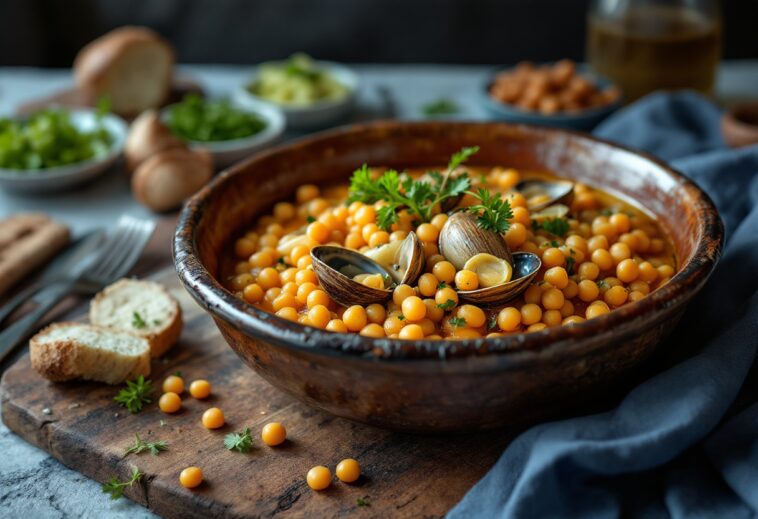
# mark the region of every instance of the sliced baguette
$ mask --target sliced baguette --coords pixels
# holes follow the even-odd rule
[[[155,32],[147,28],[126,26],[116,29],[91,42],[80,51],[74,62],[75,81],[78,88],[89,95],[96,97],[108,96],[113,112],[127,117],[136,115],[146,109],[158,107],[169,95],[175,59],[174,52],[170,45]]]
[[[141,336],[149,342],[153,359],[162,355],[177,342],[182,329],[182,316],[179,304],[162,285],[148,281],[129,279],[122,279],[104,289],[91,301],[89,314],[90,322],[94,325],[124,331]]]
[[[63,381],[75,379],[94,380],[116,385],[140,375],[148,376],[150,372],[150,347],[147,340],[132,334],[80,323],[69,322],[53,324],[42,330],[30,340],[30,355],[32,366],[44,377],[54,381]]]

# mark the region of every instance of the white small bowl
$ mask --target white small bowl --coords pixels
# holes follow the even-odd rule
[[[110,150],[105,156],[63,166],[33,170],[24,170],[0,168],[0,187],[9,192],[24,193],[45,193],[63,190],[79,185],[92,180],[112,166],[119,157],[122,151],[128,130],[126,122],[119,117],[111,114],[102,116],[102,124],[113,138]],[[82,131],[92,131],[97,125],[97,113],[93,110],[69,110],[71,123],[78,129]],[[24,115],[18,118],[23,119]]]
[[[252,94],[246,87],[256,81],[260,69],[255,70],[252,76],[247,79],[245,83],[238,87],[235,92],[235,100],[242,106],[254,102],[261,102],[276,106],[284,113],[288,128],[295,129],[318,129],[337,122],[346,117],[354,108],[360,81],[358,75],[349,68],[338,63],[327,61],[317,61],[316,66],[333,77],[337,81],[346,87],[348,91],[344,97],[338,99],[318,101],[307,105],[293,105],[277,103]]]
[[[211,153],[215,169],[224,168],[249,156],[255,152],[278,141],[285,130],[285,118],[281,110],[271,104],[253,100],[250,100],[244,105],[236,101],[232,103],[234,108],[248,112],[260,117],[265,121],[266,125],[264,129],[251,136],[232,140],[218,141],[188,141],[189,146],[193,149],[204,149]],[[168,113],[173,104],[163,110],[161,116],[165,123]]]

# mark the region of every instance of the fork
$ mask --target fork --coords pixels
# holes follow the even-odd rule
[[[136,262],[155,229],[155,222],[124,215],[120,218],[116,226],[106,237],[100,249],[86,258],[74,269],[67,278],[40,291],[32,300],[39,304],[36,308],[0,333],[0,362],[28,337],[42,317],[64,297],[73,291],[81,295],[91,295],[128,273]]]

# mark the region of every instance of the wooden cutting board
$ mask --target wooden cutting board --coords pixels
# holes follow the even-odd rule
[[[181,287],[173,269],[166,269],[153,278],[165,284],[179,298],[186,318],[181,341],[164,359],[153,362],[151,378],[158,388],[166,375],[181,370],[187,380],[206,378],[213,384],[213,395],[203,402],[184,395],[183,409],[173,416],[162,413],[154,402],[139,414],[131,414],[112,400],[119,388],[83,382],[50,383],[35,373],[26,354],[5,372],[0,383],[3,421],[19,436],[43,449],[68,466],[102,483],[115,476],[124,481],[136,466],[145,474],[139,483],[126,490],[126,496],[164,517],[270,517],[285,512],[286,517],[442,517],[494,463],[511,437],[502,431],[472,435],[424,437],[393,433],[334,417],[297,402],[268,384],[242,363],[220,336],[210,317],[195,304]],[[327,491],[315,492],[308,488],[304,477],[311,466],[326,465],[333,471],[338,461],[350,457],[358,459],[364,472],[357,484],[349,485],[335,481]],[[226,450],[223,445],[224,435],[249,427],[254,433],[254,449],[246,455]],[[135,432],[148,441],[166,440],[169,450],[157,456],[142,454],[123,457],[124,450],[133,442]],[[281,421],[288,430],[288,442],[277,448],[266,447],[259,438],[261,427],[269,421]],[[205,482],[194,491],[179,486],[178,475],[183,468],[194,465],[203,468]],[[208,431],[200,423],[202,412],[213,405],[223,409],[228,423],[223,429]],[[358,498],[365,498],[371,506],[358,506]]]

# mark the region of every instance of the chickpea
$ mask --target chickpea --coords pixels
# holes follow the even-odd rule
[[[221,427],[225,424],[225,420],[223,412],[218,408],[214,407],[205,411],[202,416],[202,423],[206,428],[211,429],[216,429]]]
[[[458,305],[458,297],[457,293],[453,289],[449,287],[438,289],[435,295],[435,300],[438,305],[443,305],[448,304],[448,301],[453,301],[454,305]]]
[[[597,303],[590,304],[586,309],[585,313],[586,319],[590,319],[609,313],[610,310],[606,303],[598,304]]]
[[[393,295],[393,302],[397,305],[401,305],[404,300],[409,297],[415,296],[415,290],[410,286],[406,284],[401,284],[394,288]]]
[[[486,322],[486,315],[483,310],[476,306],[468,304],[460,306],[457,310],[457,316],[462,318],[466,321],[466,325],[471,328],[478,328],[483,326]]]
[[[306,184],[299,186],[296,192],[296,200],[298,204],[303,204],[312,200],[316,198],[320,195],[320,191],[318,187],[314,185],[310,184]]]
[[[194,381],[190,384],[189,391],[192,397],[198,399],[202,399],[206,398],[210,395],[211,391],[211,384],[206,380],[200,379]]]
[[[535,304],[540,303],[542,296],[542,292],[543,290],[541,286],[537,284],[531,284],[524,293],[524,298],[526,303]]]
[[[306,304],[308,309],[310,309],[317,305],[322,305],[328,308],[330,305],[331,301],[328,295],[323,290],[319,289],[314,289],[307,295],[306,300]]]
[[[190,489],[195,488],[200,485],[203,481],[203,475],[202,470],[198,467],[191,466],[193,467],[188,467],[182,470],[179,477],[180,483],[183,487]]]
[[[272,422],[265,424],[261,431],[261,438],[264,443],[269,446],[277,446],[282,444],[286,439],[287,433],[285,428],[280,422]]]
[[[426,312],[426,316],[433,322],[437,322],[441,321],[444,316],[444,310],[437,305],[436,300],[432,298],[428,298],[423,300],[425,305],[427,308]]]
[[[613,258],[607,250],[603,249],[596,249],[591,255],[591,261],[598,266],[599,270],[607,270],[612,268],[614,264],[613,262]]]
[[[479,285],[479,281],[478,277],[476,273],[468,270],[461,270],[456,273],[454,278],[456,286],[459,290],[464,290],[464,291],[477,289]]]
[[[411,296],[403,299],[401,306],[403,314],[409,321],[418,321],[426,317],[426,306],[420,298],[416,296]]]
[[[365,309],[359,305],[353,305],[345,310],[343,314],[342,319],[349,331],[358,332],[366,326],[368,319]]]
[[[443,213],[439,214],[438,214],[433,217],[430,223],[434,226],[439,230],[441,230],[445,223],[446,223],[448,219],[448,215]]]
[[[310,469],[307,474],[306,479],[308,486],[312,489],[318,491],[326,489],[331,485],[332,477],[330,470],[324,466],[317,466]]]
[[[422,327],[417,324],[409,324],[404,326],[399,333],[399,338],[409,340],[419,339],[423,339],[424,335]]]
[[[320,304],[318,304],[309,309],[307,315],[309,320],[312,326],[319,328],[325,328],[328,323],[331,319],[331,314],[327,307]]]
[[[542,322],[549,327],[557,326],[560,325],[563,318],[560,311],[553,309],[544,311],[542,317]]]
[[[610,287],[605,293],[604,296],[604,301],[610,305],[618,307],[622,305],[626,302],[628,295],[626,289],[619,285]]]
[[[348,333],[348,328],[341,319],[331,319],[325,329],[328,331],[338,333]]]
[[[616,268],[616,274],[618,279],[625,283],[630,283],[636,280],[639,276],[639,267],[635,261],[627,258],[619,262]]]
[[[505,237],[506,242],[510,248],[515,249],[521,246],[526,242],[528,235],[527,229],[521,222],[514,222],[506,232]],[[525,211],[527,210],[523,208],[515,208],[518,209],[522,209]]]
[[[299,315],[296,309],[292,307],[285,307],[276,311],[275,315],[284,319],[286,319],[294,322],[298,322]]]
[[[169,375],[164,381],[162,385],[162,389],[164,393],[171,392],[175,393],[179,395],[185,390],[184,381],[182,377],[178,375]]]
[[[550,247],[545,250],[542,255],[542,261],[546,268],[549,268],[559,266],[563,266],[566,260],[564,255],[558,248],[554,247]]]
[[[569,280],[567,271],[562,267],[552,267],[545,272],[543,279],[558,289],[564,289],[568,284]]]
[[[386,310],[384,306],[380,304],[371,304],[366,307],[366,312],[368,319],[370,323],[376,323],[380,324],[384,322],[386,318]]]
[[[434,265],[432,271],[435,276],[439,280],[448,284],[453,283],[456,272],[455,268],[450,262],[446,261],[440,261]]]
[[[508,332],[515,331],[521,324],[522,315],[520,311],[513,307],[504,307],[499,313],[497,317],[497,323],[501,330]]]
[[[529,303],[522,306],[521,311],[521,319],[522,323],[528,326],[540,321],[542,317],[542,309],[538,305]]]
[[[590,302],[596,300],[599,295],[599,289],[597,285],[593,280],[586,279],[579,282],[578,287],[578,296],[582,301],[586,302]]]
[[[362,471],[359,464],[355,459],[344,459],[337,465],[335,473],[339,480],[346,483],[352,483],[358,480]]]
[[[438,239],[440,229],[434,225],[430,223],[423,223],[416,228],[416,233],[421,241],[434,242]]]
[[[549,288],[542,293],[541,302],[542,306],[547,310],[556,310],[560,309],[563,305],[565,300],[563,293],[559,289],[555,288]]]
[[[420,276],[417,283],[420,294],[427,297],[431,297],[436,293],[439,281],[434,274],[430,273],[425,273]]]
[[[387,336],[390,336],[395,334],[399,334],[406,324],[405,320],[401,320],[399,315],[393,315],[388,317],[385,321],[383,325],[384,331]]]
[[[166,392],[160,397],[159,402],[159,408],[165,413],[174,413],[178,411],[181,407],[181,399],[177,393],[173,392]]]

